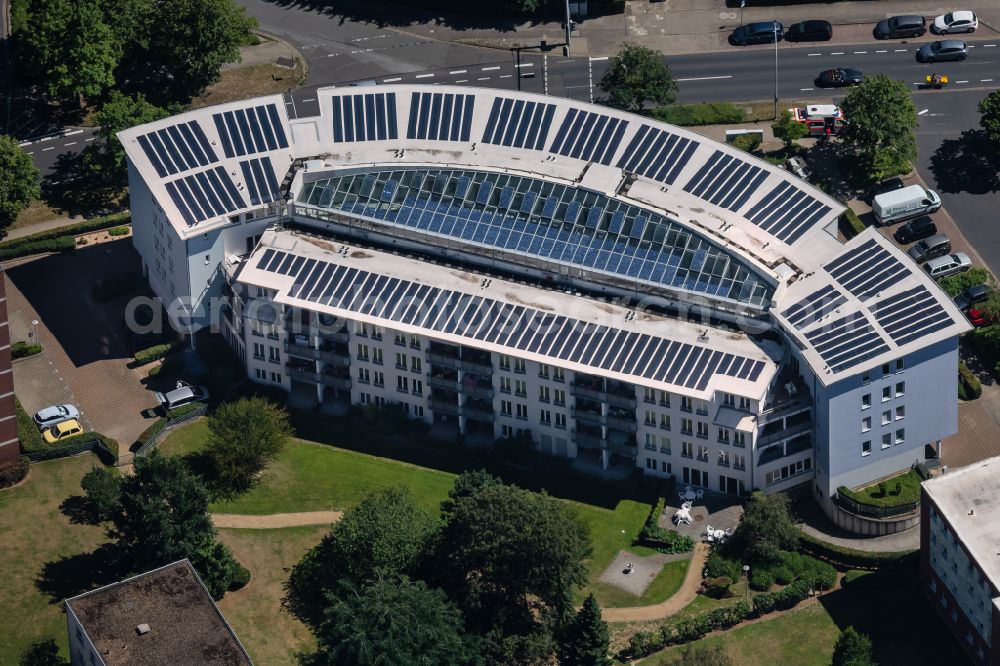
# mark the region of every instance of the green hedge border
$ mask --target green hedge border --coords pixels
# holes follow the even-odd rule
[[[920,550],[885,552],[872,552],[853,549],[823,541],[805,532],[801,532],[799,547],[801,551],[837,566],[856,569],[873,570],[894,569],[917,565]]]
[[[0,242],[0,250],[6,250],[20,247],[24,245],[46,240],[58,239],[67,236],[72,236],[84,233],[131,224],[131,211],[122,212],[60,227],[18,238]]]

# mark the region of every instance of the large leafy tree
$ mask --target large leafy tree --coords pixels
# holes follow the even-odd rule
[[[794,551],[798,546],[799,532],[791,518],[788,498],[784,493],[765,494],[759,491],[752,494],[747,503],[739,524],[732,537],[727,542],[725,548],[730,555],[755,564],[779,562],[782,551]]]
[[[478,480],[473,484],[459,483],[465,490],[452,496],[445,522],[436,542],[435,578],[464,611],[469,629],[486,636],[493,662],[502,663],[503,656],[514,652],[531,661],[542,658],[544,654],[524,654],[536,650],[550,651],[552,630],[560,628],[570,616],[573,589],[586,581],[586,570],[583,562],[590,552],[589,536],[586,528],[569,506],[542,493],[535,493],[495,481]]]
[[[344,664],[363,666],[413,665],[418,666],[461,666],[479,663],[476,637],[464,634],[462,614],[447,598],[442,591],[428,588],[424,582],[414,582],[404,578],[379,578],[357,589],[352,585],[345,585],[338,597],[334,598],[317,635],[319,650],[302,661],[308,666],[340,666]]]
[[[17,33],[22,45],[20,52],[26,60],[26,66],[43,85],[50,96],[61,99],[99,97],[115,83],[114,73],[122,53],[121,45],[115,38],[115,34],[105,21],[100,2],[96,0],[33,0],[29,7],[29,19]]]
[[[115,540],[119,558],[126,569],[134,573],[146,571],[183,558],[188,558],[213,596],[219,598],[229,589],[246,580],[246,570],[242,568],[225,545],[216,541],[216,533],[208,512],[209,497],[207,491],[181,459],[154,454],[136,459],[134,474],[122,478],[118,505],[111,519],[110,537]]]
[[[877,75],[867,79],[864,83],[852,89],[841,105],[848,122],[839,134],[846,156],[859,175],[867,181],[874,181],[908,171],[917,155],[915,131],[918,125],[918,117],[906,84],[883,75]]]
[[[599,85],[607,95],[605,100],[608,105],[616,108],[639,112],[649,103],[661,105],[672,103],[676,98],[677,84],[661,53],[640,45],[626,43],[617,54],[611,59],[609,67],[600,81]]]
[[[149,65],[148,92],[162,91],[167,100],[176,101],[187,100],[218,80],[220,69],[224,63],[239,61],[239,47],[246,42],[256,21],[232,0],[173,0],[158,4],[147,38],[146,60]]]
[[[806,125],[795,120],[791,113],[787,108],[780,112],[779,117],[771,126],[776,138],[782,140],[785,145],[786,149],[791,147],[795,141],[806,136],[808,132]]]
[[[93,118],[99,127],[99,141],[85,151],[85,159],[89,172],[112,184],[125,185],[127,173],[125,152],[117,136],[118,132],[140,124],[151,122],[169,116],[172,110],[161,108],[149,103],[141,93],[130,97],[114,90]]]
[[[221,405],[207,422],[210,431],[206,453],[212,464],[216,482],[222,491],[228,493],[239,493],[248,490],[265,468],[275,460],[284,447],[291,432],[287,412],[282,408],[260,397],[250,397]]]
[[[20,212],[41,195],[39,183],[40,175],[31,158],[11,137],[0,135],[0,231],[12,223]]]
[[[608,655],[610,641],[607,624],[603,621],[600,608],[594,596],[590,594],[585,600],[583,605],[571,622],[567,625],[560,639],[559,662],[560,666],[611,666],[612,662]]]
[[[832,661],[832,666],[876,666],[872,651],[872,643],[867,636],[855,630],[852,626],[848,626],[840,635],[835,645]]]
[[[367,496],[357,505],[348,510],[327,536],[293,568],[287,588],[289,606],[301,617],[315,626],[320,622],[330,594],[336,593],[344,582],[359,588],[378,577],[391,578],[412,573],[417,567],[435,528],[435,522],[414,504],[412,496],[405,488],[391,488]]]
[[[978,105],[978,109],[981,115],[980,121],[980,125],[985,132],[987,137],[994,146],[1000,148],[1000,91],[994,91],[981,100]]]

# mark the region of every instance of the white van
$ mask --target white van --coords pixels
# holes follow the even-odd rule
[[[872,202],[873,214],[879,224],[886,225],[914,218],[937,211],[941,206],[941,199],[937,193],[920,185],[912,185],[901,189],[877,195]]]

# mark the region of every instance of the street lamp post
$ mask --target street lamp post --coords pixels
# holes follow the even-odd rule
[[[745,598],[749,599],[749,572],[750,568],[749,565],[743,565],[742,570],[743,568],[744,575],[746,579]]]
[[[746,5],[747,0],[741,0],[740,7],[741,10],[740,15],[740,25],[742,28],[743,24],[743,11]]]
[[[777,119],[778,97],[778,41],[777,28],[778,24],[775,20],[773,24],[774,40],[774,62],[775,66],[774,81],[774,118]]]
[[[565,41],[566,45],[565,47],[566,51],[565,55],[570,56],[571,27],[570,6],[569,0],[565,0]]]
[[[31,335],[33,344],[38,344],[37,339],[37,332],[36,328],[39,323],[38,319],[33,319],[31,323],[32,325],[32,330]]]

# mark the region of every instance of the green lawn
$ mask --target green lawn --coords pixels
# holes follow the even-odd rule
[[[61,603],[64,598],[82,592],[91,573],[92,560],[87,555],[105,541],[103,528],[73,523],[58,508],[67,497],[81,494],[79,483],[83,475],[99,462],[95,455],[86,455],[32,465],[29,480],[21,487],[0,491],[0,604],[7,618],[0,643],[0,664],[17,664],[23,649],[35,641],[54,637],[68,657],[66,622]]]
[[[880,507],[893,507],[920,501],[921,477],[912,469],[882,482],[887,491],[883,497],[878,483],[853,491],[839,491],[844,495],[861,504]],[[896,494],[895,489],[897,482],[900,486],[900,492]]]
[[[359,501],[366,493],[377,489],[400,485],[408,487],[421,507],[435,515],[452,484],[455,474],[296,439],[292,442],[265,473],[262,482],[246,494],[233,500],[214,502],[211,508],[215,513],[262,514],[347,508]],[[646,605],[658,603],[671,595],[681,584],[685,572],[680,565],[667,567],[641,599],[598,583],[597,579],[622,548],[640,555],[648,555],[656,551],[630,545],[652,509],[649,504],[632,500],[622,500],[612,509],[576,501],[571,502],[590,531],[593,544],[593,554],[589,564],[590,585],[576,595],[578,603],[592,590],[603,605]],[[175,430],[159,447],[162,452],[172,455],[189,455],[199,452],[207,437],[207,421],[202,420]]]

